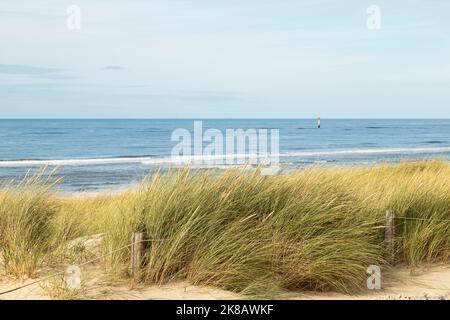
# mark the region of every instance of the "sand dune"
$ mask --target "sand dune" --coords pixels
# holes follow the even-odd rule
[[[347,295],[336,293],[294,292],[279,293],[271,298],[278,299],[363,299],[378,300],[382,299],[399,300],[405,299],[409,300],[420,299],[450,299],[450,266],[441,265],[415,271],[412,275],[409,269],[401,268],[394,271],[391,276],[394,280],[390,280],[390,285],[380,291],[367,291],[357,295]],[[184,300],[191,299],[195,300],[238,299],[245,299],[245,297],[227,291],[209,287],[194,286],[184,282],[175,282],[160,286],[146,286],[142,285],[132,288],[128,285],[111,286],[99,284],[94,282],[86,288],[87,295],[82,298],[89,299],[120,299],[155,300]],[[0,296],[0,300],[18,299],[23,300],[46,300],[50,298],[40,284],[34,284],[28,287],[9,293]],[[0,291],[2,292],[37,280],[33,279],[22,282],[3,279],[0,283]]]

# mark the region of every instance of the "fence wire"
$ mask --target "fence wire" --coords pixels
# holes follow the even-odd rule
[[[164,239],[147,239],[145,240],[139,241],[132,243],[129,244],[120,248],[113,250],[108,253],[87,261],[80,264],[77,264],[78,267],[82,267],[89,264],[102,259],[112,254],[113,253],[126,249],[134,245],[139,243],[164,241]],[[33,285],[47,280],[57,276],[65,275],[66,271],[60,271],[55,273],[54,273],[44,277],[40,279],[27,284],[16,287],[2,292],[0,292],[0,295],[2,295],[16,291]]]

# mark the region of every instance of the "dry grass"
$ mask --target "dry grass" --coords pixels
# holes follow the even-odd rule
[[[175,279],[185,279],[194,284],[211,285],[246,294],[267,294],[284,289],[353,292],[364,287],[367,279],[366,268],[373,264],[385,266],[383,240],[384,211],[392,209],[398,213],[397,226],[396,263],[405,263],[413,267],[425,262],[448,262],[450,251],[449,221],[450,217],[450,163],[438,161],[352,168],[315,168],[297,171],[275,176],[262,176],[258,173],[235,169],[224,172],[177,170],[164,174],[156,174],[142,182],[140,188],[115,195],[90,198],[59,198],[50,192],[46,182],[38,179],[33,182],[0,190],[0,245],[3,273],[16,276],[33,276],[40,267],[74,260],[74,256],[67,253],[66,242],[77,237],[100,233],[105,233],[102,251],[106,258],[101,260],[114,277],[127,277],[130,236],[133,231],[145,230],[151,239],[146,248],[146,265],[138,280],[158,284]]]

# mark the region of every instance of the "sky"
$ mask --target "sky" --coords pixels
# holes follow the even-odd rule
[[[347,0],[343,1],[329,0],[112,0],[0,0],[0,118],[311,118],[319,116],[323,118],[450,118],[450,1],[444,0]],[[80,9],[80,28],[74,28],[74,11],[66,12],[71,4]],[[379,15],[366,9],[374,5],[379,9]],[[367,20],[379,23],[379,28],[375,30]]]

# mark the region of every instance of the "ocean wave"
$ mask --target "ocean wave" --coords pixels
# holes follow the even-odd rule
[[[431,154],[446,153],[450,152],[450,147],[437,147],[435,148],[396,148],[362,149],[334,150],[313,151],[297,152],[292,152],[281,156],[295,157],[299,157],[303,156],[308,157],[318,156],[349,155],[361,155],[384,154],[402,154],[406,155],[411,154]]]
[[[295,157],[300,158],[334,156],[357,155],[402,155],[450,153],[450,147],[438,147],[434,148],[402,148],[370,149],[327,150],[319,150],[292,152],[277,154],[242,154],[222,155],[200,156],[183,156],[175,157],[167,156],[163,157],[147,156],[122,156],[110,158],[72,159],[44,160],[28,160],[24,159],[16,160],[0,160],[0,167],[30,167],[47,165],[52,166],[73,166],[106,165],[137,164],[145,165],[184,164],[198,163],[201,162],[211,163],[215,160],[238,160],[247,159],[270,160],[270,158],[284,158]]]
[[[144,161],[148,161],[152,159],[151,157],[124,157],[120,156],[122,157],[106,158],[77,159],[40,160],[4,160],[0,161],[0,167],[28,167],[48,165],[51,166],[75,166],[98,165],[103,165],[126,164],[141,163]],[[164,162],[161,157],[160,161]]]

